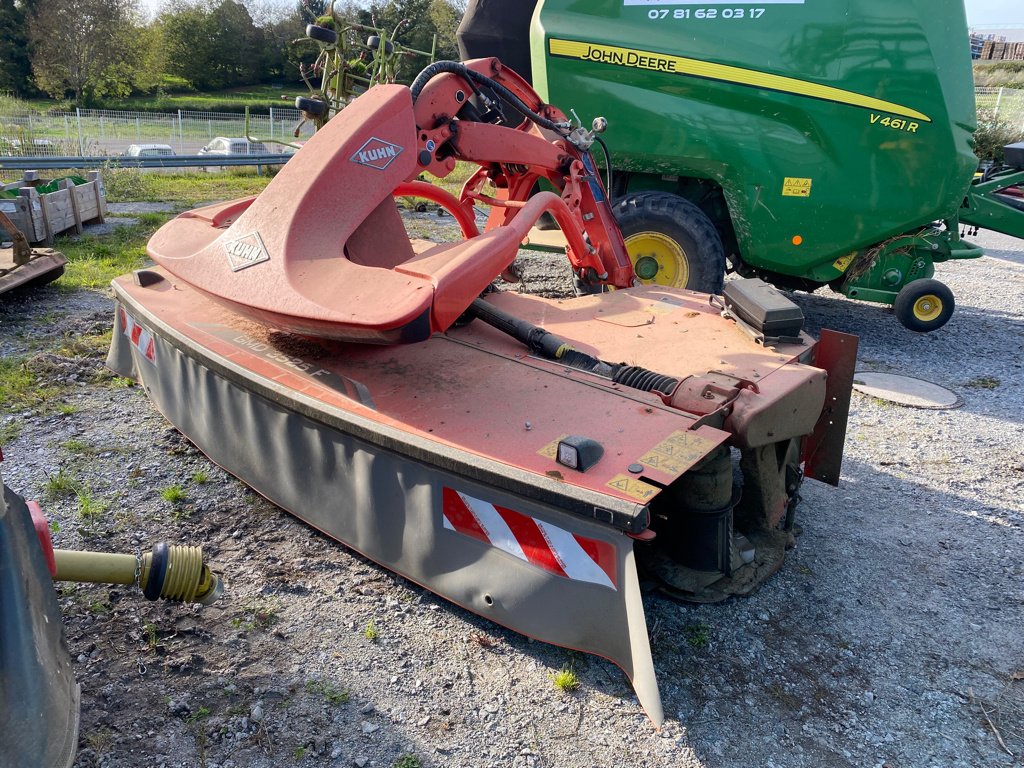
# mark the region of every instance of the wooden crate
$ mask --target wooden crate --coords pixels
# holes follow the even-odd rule
[[[56,235],[72,230],[80,234],[85,223],[103,222],[107,212],[107,207],[101,179],[98,171],[92,171],[87,174],[88,183],[76,185],[69,179],[62,180],[59,189],[49,193],[39,194],[35,187],[46,182],[38,178],[38,172],[26,171],[22,180],[2,186],[4,190],[16,190],[20,196],[16,199],[0,199],[0,208],[26,236],[30,243],[40,243],[50,245]]]

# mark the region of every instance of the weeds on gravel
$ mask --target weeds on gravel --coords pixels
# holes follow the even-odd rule
[[[350,697],[349,692],[336,686],[332,682],[321,680],[308,680],[305,686],[305,690],[309,693],[323,695],[330,703],[335,705],[347,703]]]
[[[581,685],[579,678],[571,669],[563,669],[549,675],[555,687],[563,692],[568,693],[578,690]]]
[[[393,765],[393,768],[422,768],[421,760],[413,755],[407,753],[398,758]]]
[[[702,649],[708,646],[710,639],[710,626],[702,622],[690,623],[684,627],[684,635],[688,644],[695,649]]]
[[[190,713],[186,719],[186,723],[193,724],[210,716],[211,710],[207,707],[201,705],[198,709]]]
[[[152,653],[156,651],[158,644],[158,629],[155,623],[145,622],[143,629],[147,648],[150,653]]]
[[[203,470],[199,470],[192,475],[191,480],[194,484],[199,485],[203,485],[209,481],[209,473]]]
[[[53,350],[54,354],[64,357],[77,358],[92,358],[105,355],[111,341],[112,330],[108,330],[101,333],[71,336],[66,335],[60,344]]]
[[[74,479],[65,473],[63,469],[59,469],[56,475],[52,475],[48,477],[43,486],[46,496],[52,499],[69,496],[76,494],[78,489],[78,484]]]
[[[62,403],[57,406],[57,413],[62,416],[69,416],[74,414],[78,412],[78,407],[72,404]]]
[[[965,382],[964,386],[969,388],[993,390],[998,388],[1001,384],[1001,380],[995,377],[987,376],[979,376]]]
[[[17,439],[21,435],[22,427],[20,423],[11,420],[0,425],[0,446],[10,443]]]
[[[103,514],[108,508],[107,504],[95,498],[87,487],[75,487],[75,492],[78,498],[78,517],[90,523]]]
[[[57,389],[40,385],[35,374],[30,370],[24,357],[0,357],[0,413],[8,413],[44,405],[55,396]]]
[[[62,447],[70,453],[81,455],[92,455],[97,451],[87,442],[83,440],[73,438],[62,443]]]
[[[85,737],[85,744],[100,756],[110,750],[114,743],[114,738],[112,732],[107,729],[100,729],[89,734]]]
[[[278,613],[281,607],[280,603],[277,599],[259,598],[248,600],[243,606],[243,615],[235,617],[231,621],[232,626],[247,631],[252,631],[257,629],[265,631],[278,622],[279,618]]]
[[[159,493],[162,499],[173,505],[179,505],[185,500],[186,494],[183,488],[179,483],[162,488]]]
[[[364,630],[364,637],[371,642],[375,642],[379,639],[380,635],[373,620],[371,619]]]

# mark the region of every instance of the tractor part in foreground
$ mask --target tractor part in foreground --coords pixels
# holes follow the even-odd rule
[[[39,546],[32,515],[26,502],[5,485],[0,486],[0,653],[0,764],[22,768],[67,768],[74,760],[78,739],[80,687],[75,679],[54,588]]]
[[[32,248],[24,234],[14,224],[4,212],[0,211],[0,230],[6,231],[11,240],[11,248],[0,247],[0,294],[16,287],[28,284],[43,284],[53,281],[62,275],[67,261],[61,253],[49,248]]]
[[[212,460],[289,512],[392,571],[483,617],[539,640],[602,656],[624,669],[653,723],[663,715],[640,589],[640,571],[655,575],[675,594],[708,600],[748,592],[780,565],[804,476],[836,484],[839,476],[856,338],[826,332],[818,344],[789,319],[785,337],[759,344],[704,293],[638,284],[591,150],[596,135],[542,101],[520,77],[493,60],[434,63],[409,87],[373,88],[318,131],[259,196],[188,211],[159,229],[148,246],[157,266],[115,280],[116,316],[108,366],[142,383],[158,410]],[[496,278],[515,280],[508,269],[523,239],[544,212],[551,212],[567,240],[566,256],[578,281],[598,291],[572,300],[489,290]],[[454,216],[464,239],[439,244],[410,238],[395,207],[399,195],[434,201]],[[478,166],[457,197],[418,178],[423,173],[446,177],[460,161]],[[780,307],[752,290],[743,305],[769,331]],[[491,208],[484,233],[477,228],[473,205]],[[743,477],[742,498],[733,482],[735,467]],[[541,179],[554,191],[533,192]]]

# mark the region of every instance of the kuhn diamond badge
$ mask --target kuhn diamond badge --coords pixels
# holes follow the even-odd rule
[[[269,260],[269,255],[263,242],[258,232],[253,232],[236,239],[224,242],[224,246],[231,269],[236,272],[243,269]]]
[[[404,148],[373,136],[349,159],[353,162],[379,170],[385,170],[403,150]]]

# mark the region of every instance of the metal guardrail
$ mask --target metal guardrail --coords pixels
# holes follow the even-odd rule
[[[182,155],[147,157],[97,156],[32,156],[0,157],[0,170],[84,169],[89,168],[178,168],[279,165],[286,163],[295,153],[244,155]]]

